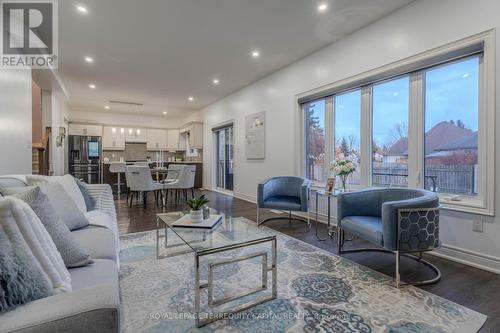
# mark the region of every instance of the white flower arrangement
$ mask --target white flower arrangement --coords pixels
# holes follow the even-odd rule
[[[342,182],[342,186],[343,190],[346,190],[346,185],[347,177],[356,171],[357,166],[356,163],[349,159],[337,159],[333,162],[331,162],[330,167],[330,171],[334,173],[336,175],[334,176],[339,176]]]
[[[343,176],[347,177],[348,176],[356,171],[356,163],[350,160],[346,159],[338,159],[336,160],[330,164],[330,171],[332,171],[335,175],[339,176]]]

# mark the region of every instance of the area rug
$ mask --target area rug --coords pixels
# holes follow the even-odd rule
[[[186,254],[159,260],[155,256],[156,233],[152,231],[121,236],[121,267],[120,278],[124,332],[319,332],[410,332],[414,333],[477,332],[485,322],[486,316],[415,287],[405,287],[399,290],[391,286],[392,278],[313,246],[275,231],[278,242],[278,298],[251,308],[236,315],[227,317],[198,329],[193,316],[194,308],[194,254]],[[261,282],[261,261],[249,260],[220,267],[214,275],[216,298],[237,294]],[[202,276],[206,281],[207,271],[207,262],[202,260],[201,267]],[[223,255],[225,258],[243,254],[246,250],[237,250]],[[202,293],[203,309],[207,310],[206,293]],[[269,245],[261,245],[262,249],[269,250]]]

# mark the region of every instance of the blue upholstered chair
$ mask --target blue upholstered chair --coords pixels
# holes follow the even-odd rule
[[[309,217],[306,221],[299,219],[292,218],[291,212],[308,212],[308,199],[311,182],[305,178],[289,176],[283,176],[279,177],[272,177],[258,184],[257,207],[257,221],[258,225],[273,219],[282,219],[280,218],[271,218],[261,221],[259,214],[261,209],[271,209],[285,211],[289,211],[289,224],[292,220],[296,220],[306,222],[310,228]]]
[[[407,284],[418,285],[424,285],[439,282],[441,275],[439,269],[430,263],[422,259],[422,252],[430,251],[439,246],[439,200],[437,194],[429,191],[416,189],[390,188],[386,189],[370,189],[361,191],[341,193],[337,198],[338,246],[338,254],[366,250],[390,252],[396,254],[396,287]],[[430,267],[436,273],[436,277],[430,280],[407,283],[401,283],[399,271],[400,263],[400,254],[417,260]],[[344,250],[345,231],[380,247],[372,249],[364,249]],[[419,253],[418,257],[410,255],[408,253]]]

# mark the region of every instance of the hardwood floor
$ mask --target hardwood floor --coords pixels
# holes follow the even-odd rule
[[[425,290],[489,316],[480,332],[500,332],[500,275],[488,272],[432,256],[426,255],[426,259],[439,267],[442,273],[442,280],[436,285],[421,287]],[[140,202],[136,203],[130,208],[126,204],[125,196],[116,201],[120,233],[125,234],[154,229],[156,213],[162,212],[163,209],[155,206],[152,194],[146,210]],[[210,206],[234,217],[245,217],[256,222],[256,205],[233,197],[209,191],[202,191],[210,200]],[[317,240],[314,234],[314,228],[309,231],[305,223],[293,222],[290,227],[286,220],[269,221],[266,226],[336,254],[336,239],[330,239],[322,242]],[[390,254],[365,252],[353,254],[342,255],[346,258],[385,274],[393,276],[395,267],[394,256]],[[413,280],[429,277],[432,272],[427,268],[420,265],[409,259],[402,259],[402,279]],[[170,203],[165,211],[176,211],[185,209],[183,202],[177,205]],[[364,245],[362,241],[346,242],[346,247]],[[323,237],[326,232],[324,224],[320,224],[320,231]],[[279,216],[270,212],[262,215],[264,217]]]

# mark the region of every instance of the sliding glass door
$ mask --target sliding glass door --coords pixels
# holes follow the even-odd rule
[[[222,190],[233,191],[233,166],[234,160],[233,147],[233,126],[230,125],[225,127],[214,130],[216,145],[216,157],[215,161],[216,179],[216,187]]]

